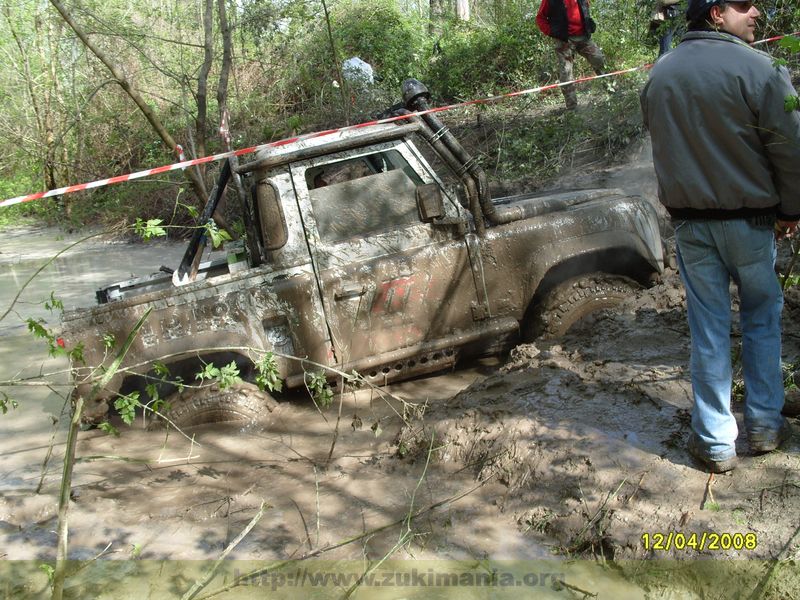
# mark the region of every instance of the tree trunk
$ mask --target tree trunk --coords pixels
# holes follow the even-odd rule
[[[456,0],[456,10],[457,16],[459,20],[468,21],[470,20],[470,11],[469,0]]]
[[[232,67],[233,45],[231,31],[227,18],[226,4],[227,0],[218,0],[218,8],[220,27],[223,44],[223,55],[217,91],[217,98],[219,118],[221,124],[227,107],[227,98],[229,75]]]
[[[339,82],[339,88],[341,93],[343,108],[345,115],[345,122],[349,125],[349,104],[347,98],[346,84],[341,71],[341,64],[339,60],[333,36],[330,17],[327,5],[325,0],[321,0],[324,11],[325,18],[327,29],[328,37],[331,49],[331,55],[337,74]]]
[[[438,41],[442,34],[442,25],[444,13],[443,0],[430,0],[429,7],[430,5],[430,10],[428,30],[430,35]]]
[[[116,81],[134,102],[165,144],[174,152],[177,144],[158,117],[141,96],[133,87],[122,72],[103,51],[93,44],[81,27],[75,22],[60,0],[50,0],[51,4],[55,7],[67,23],[86,46],[109,70]],[[194,168],[187,168],[185,172],[190,181],[195,192],[202,202],[206,202],[207,198],[202,180]]]
[[[213,62],[213,0],[205,0],[205,6],[203,19],[204,35],[204,60],[198,76],[197,93],[197,106],[196,133],[197,151],[200,156],[206,156],[207,111],[208,78]]]

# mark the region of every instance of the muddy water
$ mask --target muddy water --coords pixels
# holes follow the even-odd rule
[[[152,272],[162,264],[174,265],[180,256],[181,246],[161,243],[134,246],[104,241],[101,235],[67,235],[56,229],[20,229],[4,232],[0,238],[0,315],[10,307],[11,311],[0,323],[0,381],[33,378],[24,385],[0,388],[18,403],[18,407],[0,416],[0,494],[29,494],[38,488],[43,471],[42,466],[53,440],[52,458],[46,471],[52,476],[60,461],[65,427],[63,413],[67,389],[66,360],[50,358],[44,342],[30,334],[25,320],[34,319],[53,331],[58,331],[60,312],[47,310],[43,304],[53,295],[68,309],[93,304],[95,290],[109,283]]]
[[[187,435],[145,429],[139,421],[116,438],[91,429],[80,434],[70,510],[70,558],[84,560],[96,557],[137,560],[100,561],[68,581],[67,596],[105,598],[179,597],[210,563],[179,562],[217,559],[264,507],[264,513],[250,531],[226,556],[237,561],[267,561],[301,557],[321,547],[330,548],[308,567],[323,572],[362,573],[366,562],[388,557],[430,562],[399,564],[393,581],[402,583],[404,598],[512,598],[505,590],[476,587],[426,591],[423,576],[463,569],[503,570],[504,561],[513,561],[514,597],[561,598],[565,593],[551,585],[553,577],[609,598],[643,598],[642,591],[592,564],[552,560],[550,548],[535,542],[501,509],[508,488],[496,481],[476,482],[477,470],[400,460],[395,440],[407,402],[419,405],[441,402],[496,370],[496,362],[479,362],[451,373],[396,385],[385,393],[374,390],[345,395],[333,408],[321,413],[304,397],[287,397],[259,424],[245,428],[222,426],[196,428]],[[24,318],[43,319],[47,327],[58,327],[58,320],[40,305],[54,291],[68,308],[93,304],[95,289],[109,283],[155,271],[160,264],[175,266],[183,251],[182,245],[140,245],[110,244],[94,239],[64,254],[41,272],[23,293],[13,313],[0,323],[0,380],[46,372],[53,387],[2,388],[19,402],[19,407],[0,417],[0,559],[0,581],[21,597],[46,592],[46,581],[37,564],[54,558],[57,499],[64,439],[65,362],[48,358],[45,346],[26,331]],[[0,237],[0,307],[7,307],[19,288],[50,257],[79,238],[46,231],[14,232]],[[283,581],[277,573],[248,582],[246,597],[262,597]],[[397,598],[397,591],[364,588],[362,598]],[[308,590],[283,588],[283,597],[309,597]],[[105,584],[129,575],[125,591]],[[419,576],[416,586],[403,579],[413,567]],[[248,572],[247,566],[236,562],[227,571]],[[411,528],[402,520],[420,511]],[[10,567],[20,572],[3,577]],[[336,547],[360,535],[358,541]]]

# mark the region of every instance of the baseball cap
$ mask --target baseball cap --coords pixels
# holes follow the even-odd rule
[[[689,0],[686,12],[686,19],[690,22],[695,22],[706,16],[711,7],[720,5],[724,1],[722,0]],[[724,0],[725,2],[746,2],[751,0]]]

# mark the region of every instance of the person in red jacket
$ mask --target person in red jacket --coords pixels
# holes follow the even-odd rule
[[[572,80],[574,55],[576,52],[587,59],[596,74],[603,74],[605,66],[605,58],[599,46],[591,40],[591,35],[595,30],[595,24],[589,13],[589,0],[542,0],[536,19],[537,27],[546,35],[553,38],[559,63],[559,80],[563,82]],[[577,109],[577,95],[574,84],[561,86],[567,109]]]

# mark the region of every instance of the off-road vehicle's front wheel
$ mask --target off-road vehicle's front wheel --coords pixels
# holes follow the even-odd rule
[[[216,385],[186,391],[174,394],[167,399],[170,407],[165,415],[171,423],[180,428],[205,424],[230,422],[241,423],[250,423],[262,418],[278,405],[271,395],[260,390],[256,385],[246,382],[241,382],[223,389]]]
[[[538,338],[551,339],[563,336],[572,327],[591,313],[616,307],[634,294],[635,290],[641,287],[633,280],[627,277],[600,273],[594,273],[571,278],[557,285],[535,306],[523,324],[522,331],[523,340],[529,342]]]

